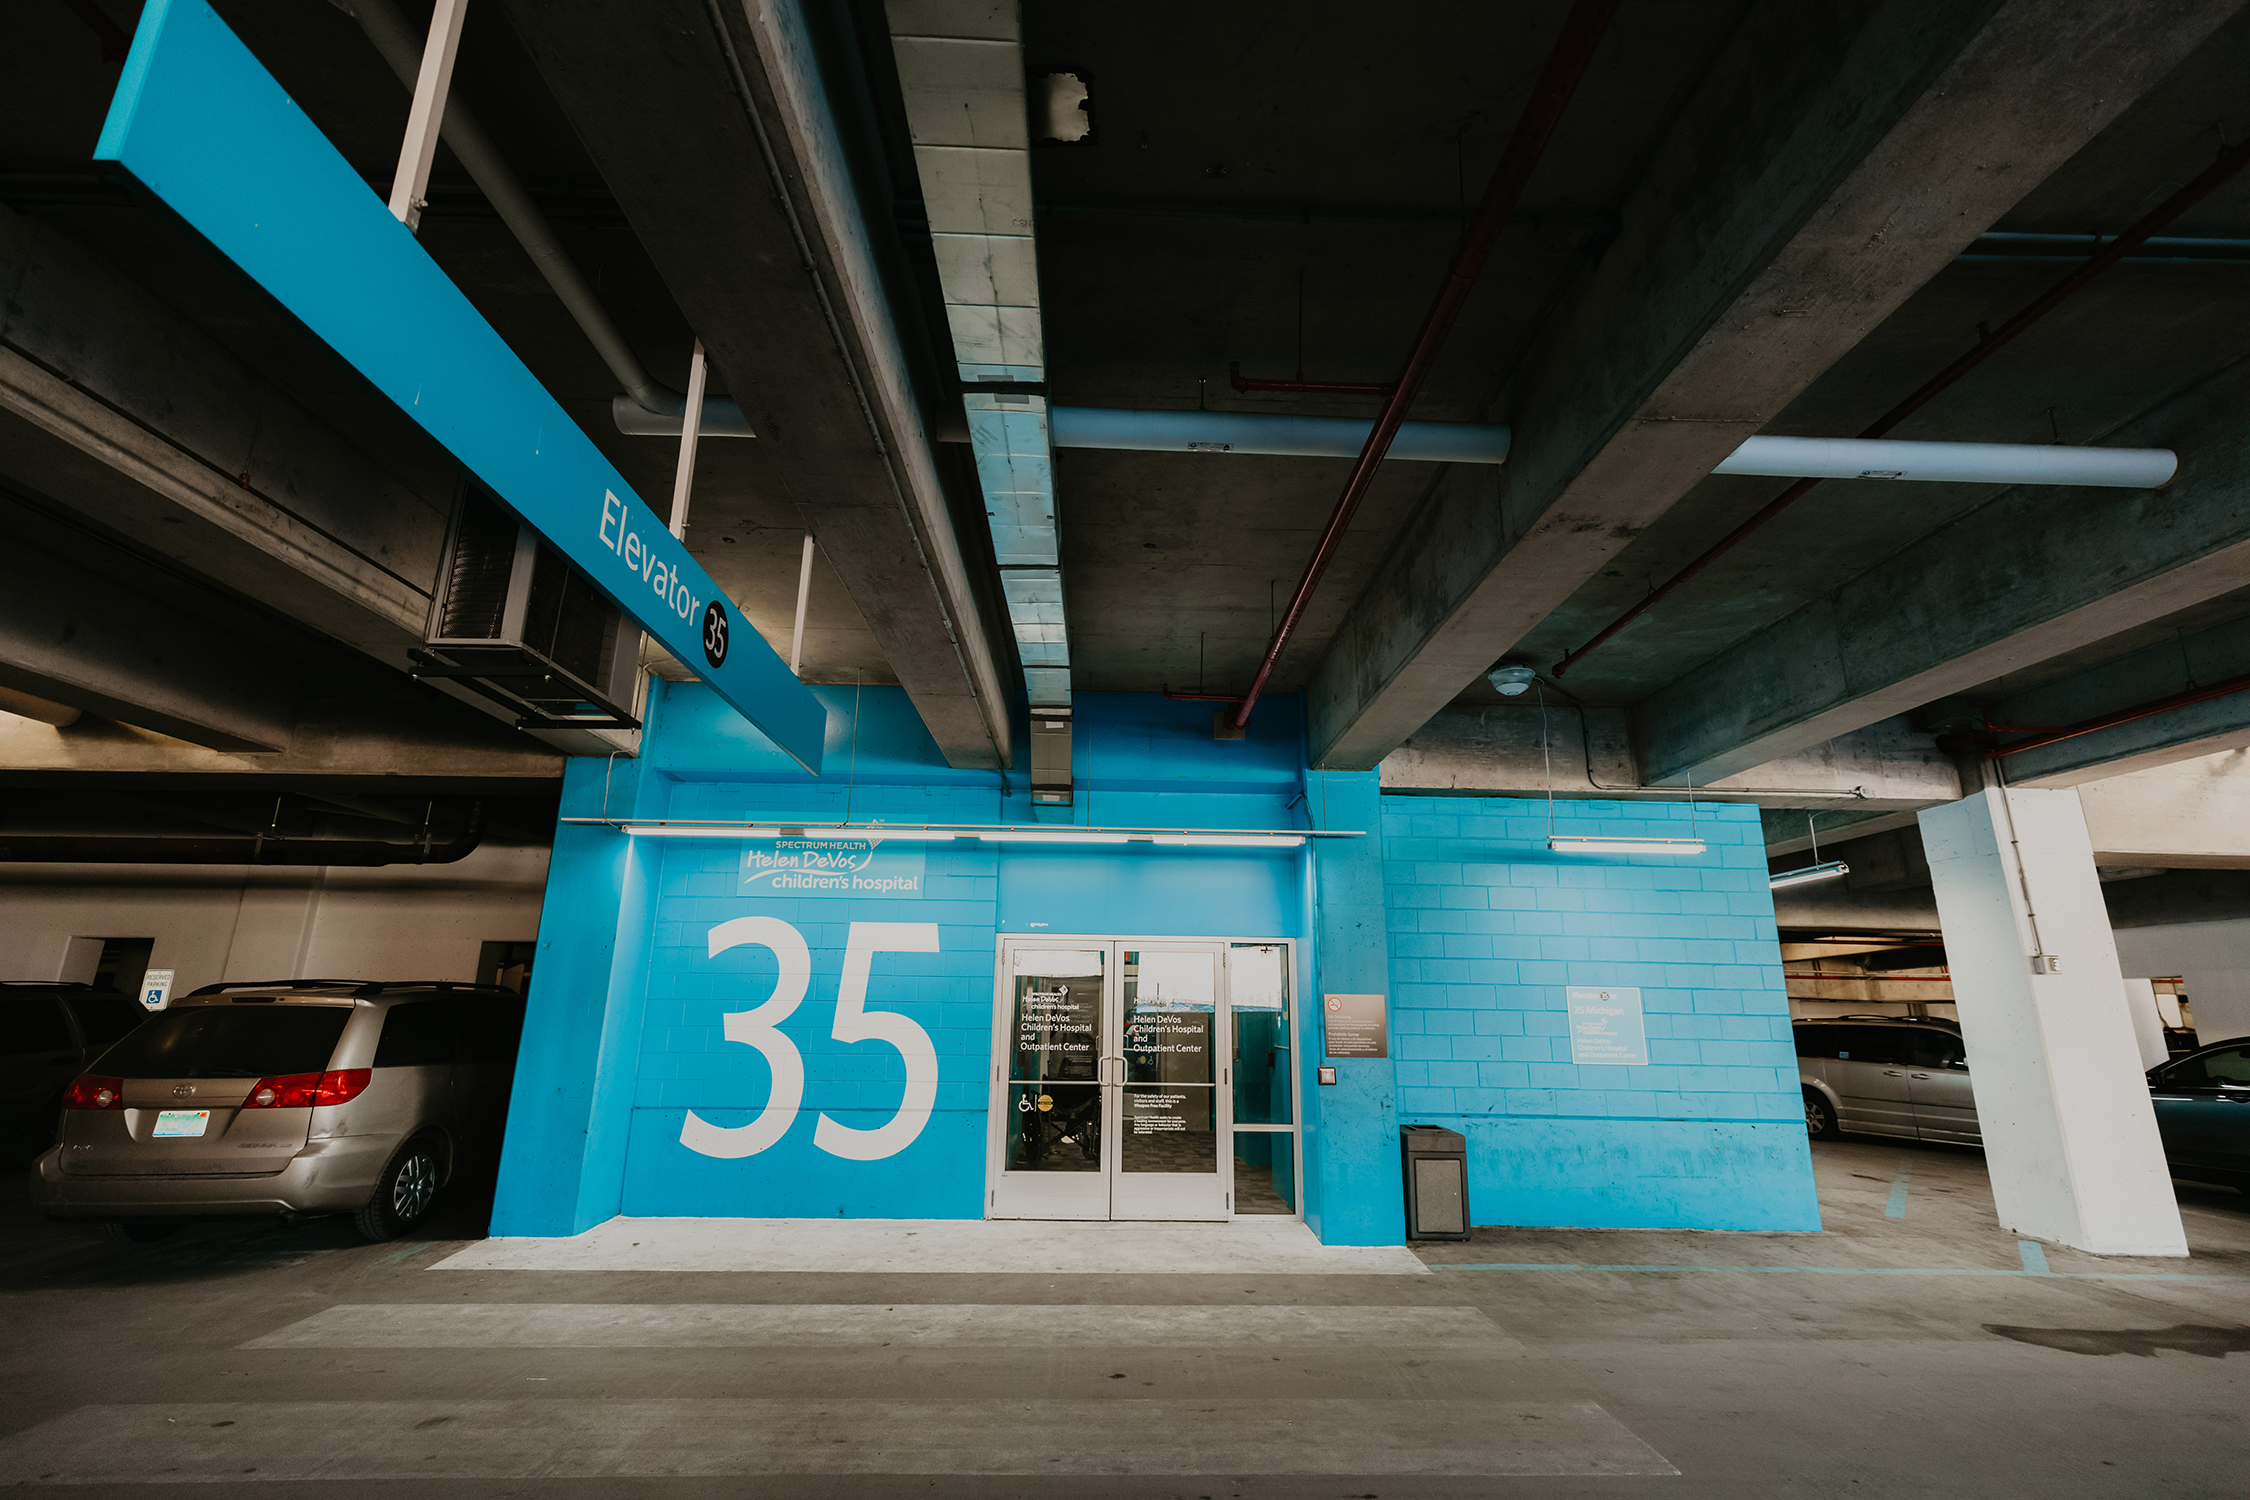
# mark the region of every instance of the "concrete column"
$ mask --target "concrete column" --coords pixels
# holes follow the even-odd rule
[[[2075,790],[1990,790],[1922,812],[1919,819],[1941,919],[1999,1220],[2010,1231],[2098,1253],[2185,1256],[2188,1249],[2163,1156],[2081,807]],[[2035,972],[2034,957],[2043,953],[2052,972]]]
[[[1311,840],[1310,856],[1313,906],[1312,983],[1301,1012],[1303,1069],[1304,1209],[1308,1223],[1326,1244],[1399,1244],[1405,1235],[1394,1065],[1390,1059],[1329,1059],[1324,1055],[1321,996],[1328,993],[1390,995],[1383,877],[1379,772],[1308,772],[1307,800],[1314,828],[1364,831],[1364,837]],[[1316,1069],[1334,1066],[1338,1083],[1319,1085]]]
[[[646,966],[655,893],[656,840],[636,839],[604,826],[558,824],[540,923],[526,1023],[518,1060],[490,1231],[495,1236],[573,1235],[618,1214],[646,989]],[[668,808],[670,781],[641,760],[587,758],[568,761],[561,804],[562,816],[661,817]]]

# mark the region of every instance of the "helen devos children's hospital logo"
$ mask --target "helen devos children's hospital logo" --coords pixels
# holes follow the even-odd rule
[[[745,846],[741,885],[747,894],[766,892],[789,896],[920,897],[924,890],[925,852],[921,842],[894,843],[884,848],[881,835],[862,837],[786,837]]]

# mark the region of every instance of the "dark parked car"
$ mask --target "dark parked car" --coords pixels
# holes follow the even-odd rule
[[[102,1221],[114,1238],[136,1242],[158,1238],[191,1217],[350,1214],[367,1239],[392,1239],[426,1216],[438,1191],[464,1168],[486,1167],[497,1159],[523,1014],[523,1000],[511,990],[467,984],[306,981],[208,987],[174,1003],[99,1057],[68,1085],[57,1144],[38,1160],[33,1196],[51,1217]]]
[[[0,1144],[7,1166],[19,1166],[53,1141],[66,1087],[100,1053],[143,1022],[149,1013],[133,998],[79,983],[0,982]]]
[[[1849,1017],[1794,1022],[1808,1134],[1828,1139],[1848,1132],[1982,1145],[1968,1063],[1958,1026],[1945,1021],[1878,1017]],[[2168,1164],[2174,1176],[2250,1188],[2250,1041],[2239,1038],[2210,1045],[2148,1070],[2152,1104]]]

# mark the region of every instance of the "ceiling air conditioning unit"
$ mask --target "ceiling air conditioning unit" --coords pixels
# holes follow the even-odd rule
[[[451,525],[424,651],[412,652],[416,677],[451,679],[516,713],[519,728],[638,728],[640,722],[623,706],[633,702],[640,631],[588,578],[480,485],[470,480],[463,487]]]

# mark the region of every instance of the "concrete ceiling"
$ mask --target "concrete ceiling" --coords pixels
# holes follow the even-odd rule
[[[1356,381],[1391,379],[1567,7],[1561,1],[1397,7],[1379,18],[1343,4],[1073,6],[1030,0],[1023,13],[1028,63],[1077,71],[1090,85],[1091,140],[1033,151],[1051,397],[1057,404],[1371,416],[1372,400],[1236,395],[1227,374]],[[1710,80],[1785,40],[1758,0],[1627,0],[1412,415],[1423,420],[1516,422],[1528,443],[1503,471],[1392,463],[1379,476],[1272,684],[1281,693],[1337,681],[1336,642],[1379,635],[1405,563],[1453,517],[1515,506],[1507,488],[1576,432],[1544,405],[1571,375],[1569,342],[1610,327],[1588,310],[1667,229],[1649,205],[1693,203],[1735,105],[1790,138],[1788,109],[1815,109],[1877,42],[1904,120],[1942,66],[2039,9],[2036,0],[1993,0],[1913,14],[1875,4],[1823,12],[1804,78],[1772,78],[1773,98],[1711,99]],[[1078,688],[1240,690],[1349,471],[1348,461],[1072,450],[1057,455],[1056,486]],[[78,240],[417,490],[444,462],[398,413],[181,229],[95,178],[88,157],[118,71],[82,18],[57,0],[20,7],[0,69],[0,201]],[[674,229],[699,203],[652,201],[646,181],[620,182],[615,128],[557,80],[591,55],[601,8],[519,2],[471,11],[457,79],[656,379],[685,386],[692,306],[707,325],[724,264],[683,261]],[[2250,254],[2235,263],[2122,265],[1901,429],[1900,438],[2097,442],[2227,371],[2250,347]],[[1570,698],[1630,713],[1645,744],[1659,695],[1996,499],[1989,486],[1829,482],[1562,679]],[[2203,0],[2152,20],[2139,96],[2054,164],[1978,199],[1976,231],[2115,232],[2249,133],[2250,16],[2232,0]],[[1849,436],[2069,269],[2063,262],[1951,260],[1943,252],[1865,330],[1839,335],[1750,431]],[[669,494],[673,443],[618,435],[607,413],[618,384],[443,147],[422,242],[622,472],[651,500]],[[1447,647],[1423,713],[1495,703],[1477,670],[1498,655],[1546,668],[1782,489],[1786,480],[1709,477],[1610,526],[1605,555],[1508,628]],[[832,102],[870,142],[861,167],[895,196],[858,205],[879,251],[907,269],[890,293],[914,399],[933,428],[953,419],[959,390],[920,350],[944,333],[888,48],[849,45],[884,33],[880,0],[840,0],[817,10]],[[805,506],[804,455],[782,435],[703,444],[689,545],[771,644],[786,652]],[[347,15],[303,0],[217,0],[222,14],[372,184],[388,183],[407,96]],[[2167,639],[2218,638],[2250,615],[2250,587],[2211,586],[1949,692],[1976,703],[2062,687]],[[900,625],[853,603],[873,598],[862,558],[814,575],[806,677],[898,682]],[[2172,235],[2250,240],[2250,172],[2171,226]],[[932,463],[957,518],[978,513],[964,449],[937,442]],[[960,538],[981,609],[993,610],[989,551],[972,523]],[[2243,671],[2214,646],[2187,676]],[[778,382],[820,350],[774,350]],[[95,0],[122,29],[137,19],[133,0]],[[1784,255],[1787,225],[1741,254]],[[1820,165],[1839,181],[1862,160],[1851,154]]]

